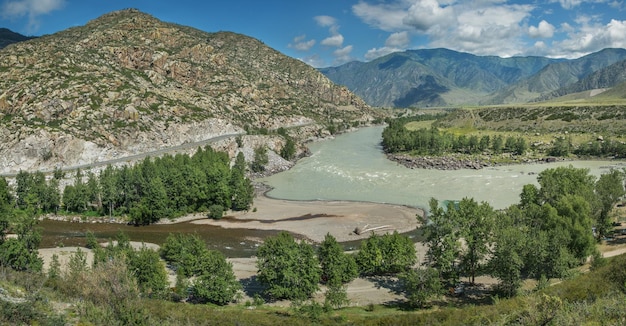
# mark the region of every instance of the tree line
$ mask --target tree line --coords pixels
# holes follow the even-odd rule
[[[172,218],[189,213],[210,211],[212,217],[220,218],[225,210],[248,210],[253,201],[253,188],[251,182],[245,175],[247,166],[242,152],[238,154],[232,167],[228,155],[223,152],[218,152],[208,146],[198,149],[193,155],[179,154],[174,156],[166,154],[161,157],[147,158],[132,166],[113,167],[109,165],[98,174],[76,170],[73,182],[60,191],[59,182],[63,177],[63,172],[56,170],[53,178],[47,181],[43,173],[20,171],[16,177],[15,198],[15,206],[20,209],[31,207],[42,213],[59,212],[108,216],[120,216],[127,215],[134,224],[147,224],[155,222],[162,218]]]
[[[573,153],[579,156],[608,157],[614,157],[621,158],[626,157],[626,143],[613,139],[599,139],[595,137],[587,142],[577,145],[573,144],[570,136],[564,137],[557,137],[546,147],[532,147],[524,137],[517,137],[509,136],[505,138],[501,135],[492,136],[488,135],[479,136],[475,135],[468,136],[464,135],[458,135],[440,130],[436,127],[408,130],[405,126],[407,122],[412,121],[406,118],[387,119],[388,126],[382,132],[383,142],[382,140],[383,149],[388,153],[411,152],[417,155],[439,155],[451,153],[472,154],[479,154],[485,152],[496,154],[508,153],[522,156],[527,150],[539,150],[551,156],[560,157],[566,157]]]
[[[455,284],[461,276],[468,277],[472,284],[478,275],[490,275],[500,280],[499,290],[506,296],[516,295],[524,279],[532,278],[542,282],[548,279],[566,277],[572,268],[584,264],[591,255],[599,256],[596,249],[596,239],[601,239],[608,234],[611,227],[609,213],[617,202],[624,194],[624,172],[615,170],[603,175],[597,180],[589,174],[587,169],[577,169],[570,166],[545,170],[538,175],[539,188],[531,184],[524,186],[519,203],[497,212],[488,203],[478,203],[472,199],[466,198],[457,203],[451,202],[442,207],[436,199],[430,200],[430,217],[421,221],[428,248],[426,255],[429,267],[437,271],[441,281],[447,284]]]
[[[509,137],[505,138],[499,135],[494,137],[487,135],[480,137],[473,135],[469,137],[440,131],[435,126],[429,129],[423,128],[415,130],[408,130],[402,120],[391,120],[382,133],[383,139],[382,144],[385,151],[390,153],[410,151],[418,155],[439,155],[447,153],[454,153],[477,154],[488,150],[496,154],[506,153],[504,152],[520,155],[524,153],[528,148],[526,140],[522,137]]]

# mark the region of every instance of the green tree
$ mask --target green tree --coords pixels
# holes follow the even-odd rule
[[[597,195],[601,205],[601,210],[596,225],[597,231],[597,235],[599,239],[603,238],[607,233],[611,227],[611,222],[609,218],[609,214],[612,210],[614,206],[625,193],[624,184],[624,173],[625,172],[613,169],[608,173],[602,174],[597,181],[595,185],[595,192]]]
[[[439,272],[432,268],[420,268],[418,269],[410,269],[400,274],[399,279],[402,285],[402,291],[404,292],[410,306],[421,308],[425,307],[428,300],[435,298],[444,294],[444,288],[439,277]]]
[[[436,199],[432,198],[430,201],[430,215],[426,218],[419,217],[422,225],[420,229],[423,231],[425,239],[424,242],[428,249],[426,253],[426,258],[429,266],[439,271],[441,279],[454,285],[458,280],[458,272],[455,263],[459,256],[460,250],[460,234],[458,228],[458,219],[455,214],[456,208],[452,202],[448,203],[446,211],[441,207]]]
[[[184,276],[188,277],[200,274],[201,268],[201,256],[208,250],[205,243],[196,234],[188,234],[176,233],[168,236],[160,250],[161,257],[176,267],[177,271],[180,271]]]
[[[520,226],[514,224],[512,215],[521,213],[518,207],[511,207],[497,219],[498,223],[494,232],[495,238],[490,260],[489,258],[488,268],[491,276],[496,278],[500,281],[499,286],[499,290],[507,297],[512,297],[517,293],[523,282],[527,241],[527,237]],[[515,209],[515,213],[510,211]]]
[[[254,159],[250,166],[251,170],[254,172],[261,172],[265,171],[265,167],[268,163],[269,161],[267,152],[267,148],[264,146],[259,146],[255,148],[254,153]]]
[[[200,258],[200,272],[191,284],[190,292],[194,299],[204,302],[208,302],[220,305],[224,305],[234,300],[237,296],[242,287],[238,281],[233,271],[232,263],[228,262],[221,252],[206,250]]]
[[[417,259],[414,245],[411,240],[407,237],[394,232],[393,234],[385,234],[381,236],[373,234],[367,239],[362,241],[360,249],[356,257],[356,261],[362,275],[379,275],[400,273],[408,269],[414,265]]]
[[[492,207],[486,201],[479,204],[472,199],[464,198],[459,204],[458,212],[454,215],[460,217],[459,225],[460,234],[463,239],[465,244],[460,253],[460,261],[459,268],[469,277],[472,284],[475,282],[475,276],[479,274],[486,257],[493,242],[493,237],[492,230],[495,218],[495,213]]]
[[[294,158],[296,151],[295,143],[293,139],[290,137],[286,137],[286,141],[284,146],[281,148],[280,152],[280,156],[287,160],[290,160]]]
[[[287,299],[299,301],[305,300],[318,290],[318,283],[320,280],[320,270],[319,263],[314,254],[313,248],[309,245],[303,242],[297,243],[289,233],[281,232],[276,236],[267,238],[265,242],[258,250],[257,256],[258,278],[260,282],[266,286],[266,294],[274,299]]]
[[[150,249],[143,245],[138,251],[129,251],[128,258],[128,268],[132,275],[136,278],[140,291],[147,296],[154,296],[158,297],[164,294],[168,286],[167,272],[163,263],[159,258],[159,254],[154,250]]]
[[[341,246],[332,235],[327,234],[318,248],[318,257],[321,267],[321,278],[324,283],[346,283],[351,281],[358,276],[358,267],[353,256],[345,253],[344,252]]]

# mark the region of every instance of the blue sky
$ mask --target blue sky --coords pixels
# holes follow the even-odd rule
[[[626,0],[540,0],[518,1],[494,0],[289,0],[125,0],[0,0],[0,26],[27,35],[51,34],[70,27],[82,25],[108,12],[125,8],[136,8],[161,20],[191,26],[208,32],[221,31],[233,31],[254,37],[281,52],[317,67],[336,66],[353,60],[368,61],[391,52],[413,49],[442,47],[478,55],[517,56],[536,55],[554,57],[576,58],[609,47],[626,48]]]

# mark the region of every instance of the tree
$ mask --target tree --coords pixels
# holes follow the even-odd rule
[[[613,208],[613,207],[625,193],[624,184],[624,173],[625,172],[613,169],[608,173],[601,175],[595,185],[595,192],[601,204],[601,209],[596,226],[597,230],[597,235],[599,239],[603,238],[607,233],[611,226],[609,218],[609,214]]]
[[[486,201],[479,204],[472,199],[464,198],[459,204],[458,212],[454,215],[459,217],[459,230],[465,244],[460,253],[460,268],[470,279],[470,283],[474,283],[475,277],[480,271],[481,267],[492,244],[492,231],[495,214],[493,209]]]
[[[228,262],[222,253],[211,250],[205,250],[200,258],[200,268],[199,273],[192,283],[190,291],[193,298],[204,302],[208,302],[220,305],[224,305],[234,300],[242,287],[236,278],[232,268],[232,263]]]
[[[498,219],[498,224],[494,234],[495,235],[494,244],[489,261],[488,266],[491,276],[500,280],[499,287],[500,291],[507,297],[511,297],[515,295],[522,284],[523,278],[523,271],[525,266],[526,244],[526,236],[520,227],[514,224],[512,215],[516,213],[520,213],[519,208],[514,206],[508,209],[506,213],[500,215]],[[510,211],[515,209],[515,213]]]
[[[254,172],[261,172],[265,171],[265,167],[268,163],[269,161],[267,152],[267,148],[264,146],[259,146],[255,148],[254,153],[254,159],[250,166],[251,170]]]
[[[287,160],[292,160],[295,155],[296,151],[295,144],[294,140],[290,137],[286,137],[286,141],[284,146],[282,147],[280,152],[280,156]]]
[[[177,271],[180,271],[184,276],[188,277],[200,274],[202,262],[201,258],[204,252],[207,250],[206,245],[196,234],[188,234],[176,233],[168,236],[160,250],[161,257],[176,267]]]
[[[150,249],[144,245],[137,251],[128,251],[128,269],[136,279],[141,292],[148,296],[159,296],[164,294],[168,286],[168,279],[164,264],[159,258],[159,254],[154,250]]]
[[[439,272],[432,268],[419,268],[417,269],[410,269],[407,271],[400,274],[399,279],[402,285],[402,289],[405,294],[410,306],[420,308],[424,307],[429,299],[444,294],[444,288],[439,277]]]
[[[318,249],[318,257],[321,267],[321,278],[324,283],[346,283],[351,281],[358,276],[358,267],[353,256],[345,254],[341,246],[332,235],[327,234]]]
[[[444,210],[435,198],[430,199],[430,214],[428,219],[419,217],[422,224],[421,228],[425,238],[424,242],[428,248],[426,255],[427,265],[439,271],[441,279],[455,285],[458,279],[458,273],[455,262],[459,256],[460,250],[460,234],[457,225],[457,218],[454,214],[456,208],[452,202],[448,203],[447,210]]]
[[[360,249],[356,257],[356,261],[362,275],[379,275],[400,273],[408,269],[414,265],[417,259],[414,245],[412,241],[407,237],[394,232],[393,234],[385,234],[380,236],[373,234],[367,239],[362,241]]]
[[[304,242],[297,243],[293,237],[287,232],[281,232],[276,236],[267,238],[264,244],[258,249],[257,258],[258,278],[260,282],[266,286],[266,294],[274,299],[287,299],[299,301],[309,298],[314,292],[318,290],[318,283],[320,279],[320,268],[312,247]]]
[[[576,195],[589,199],[592,207],[593,208],[597,206],[595,202],[596,197],[594,193],[595,177],[589,174],[589,170],[584,168],[578,169],[571,166],[565,167],[559,167],[551,169],[547,169],[539,173],[537,180],[540,185],[539,200],[539,204],[548,203],[554,206],[561,197],[569,194]]]

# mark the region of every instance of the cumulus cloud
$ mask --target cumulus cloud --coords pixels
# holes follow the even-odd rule
[[[436,25],[453,23],[455,19],[455,13],[452,6],[441,7],[437,0],[422,0],[420,1],[416,1],[408,10],[406,15],[403,19],[404,24],[413,27],[419,31],[427,31],[432,27]]]
[[[403,1],[397,2],[378,4],[375,5],[369,4],[363,1],[361,1],[352,7],[353,13],[367,24],[375,28],[390,32],[405,29],[406,27],[403,22],[403,21],[406,16],[407,3]]]
[[[312,39],[307,41],[306,39],[306,35],[301,35],[294,38],[292,43],[289,43],[287,47],[292,48],[298,51],[302,51],[304,52],[309,50],[315,45],[316,41],[316,40]]]
[[[387,39],[385,43],[385,47],[405,48],[409,45],[410,41],[410,39],[409,35],[407,31],[403,31],[403,32],[392,33]]]
[[[333,55],[335,59],[333,64],[335,65],[339,65],[353,60],[352,56],[351,58],[351,53],[353,49],[353,45],[349,45],[338,49],[333,52]]]
[[[410,43],[410,37],[407,31],[402,32],[393,33],[385,40],[385,46],[380,48],[375,48],[368,50],[364,56],[367,61],[372,60],[385,55],[395,52],[406,50]]]
[[[321,16],[315,16],[314,18],[318,25],[322,27],[331,27],[337,25],[336,20],[334,17],[323,15],[319,15]]]
[[[598,51],[604,48],[626,48],[626,20],[622,21],[613,19],[605,25],[599,24],[586,24],[577,29],[569,32],[566,39],[558,42],[554,42],[555,48],[558,52],[553,55],[574,58],[594,52]]]
[[[332,35],[330,36],[321,41],[321,44],[326,46],[341,47],[345,38],[342,35],[337,33],[338,34]]]
[[[20,18],[25,16],[28,17],[28,24],[27,28],[30,33],[35,32],[39,27],[40,23],[38,17],[40,16],[62,8],[65,4],[67,0],[10,0],[4,2],[1,7],[1,16],[6,19],[11,19]]]
[[[549,23],[544,20],[542,20],[538,25],[537,27],[533,26],[530,26],[528,31],[529,35],[533,38],[549,38],[553,37],[555,29],[555,27]]]

